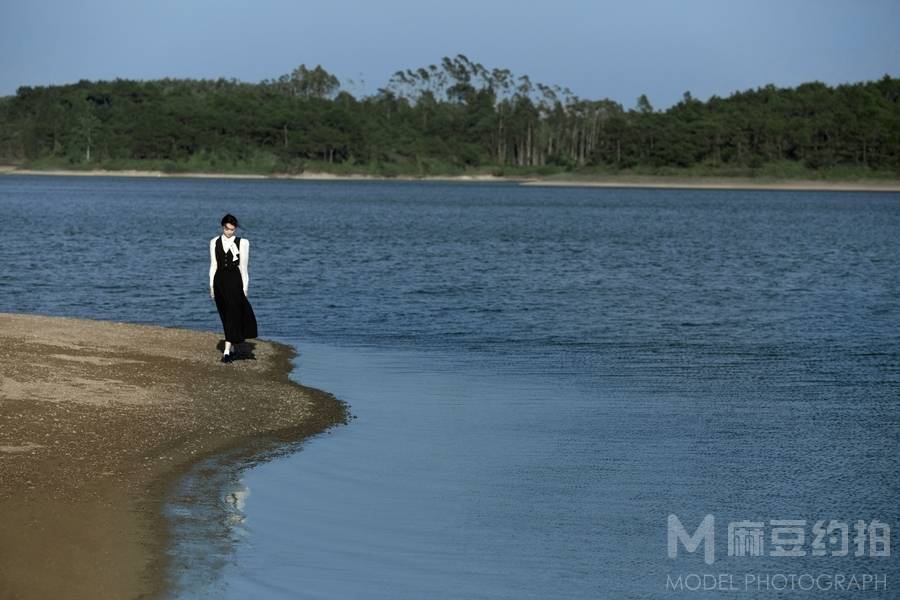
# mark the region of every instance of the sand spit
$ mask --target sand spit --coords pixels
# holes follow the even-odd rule
[[[130,324],[0,313],[0,511],[0,599],[47,599],[156,598],[165,592],[167,532],[162,513],[163,501],[173,482],[196,460],[241,446],[254,453],[254,440],[267,444],[300,440],[347,420],[346,406],[327,393],[297,385],[288,379],[293,351],[284,345],[259,340],[248,346],[251,356],[227,366],[218,362],[220,338],[217,334]]]

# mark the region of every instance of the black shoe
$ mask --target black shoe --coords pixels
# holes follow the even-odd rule
[[[226,364],[230,363],[234,360],[233,359],[230,354],[223,354],[223,356],[221,360],[222,363],[226,363]]]

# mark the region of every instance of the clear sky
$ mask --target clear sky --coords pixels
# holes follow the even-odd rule
[[[337,0],[0,0],[0,95],[12,95],[19,86],[70,83],[80,79],[235,78],[249,82],[278,77],[303,63],[311,67],[318,64],[339,77],[354,95],[375,93],[396,70],[437,64],[443,56],[463,54],[489,68],[509,68],[517,75],[528,74],[534,82],[566,86],[584,99],[610,98],[632,108],[638,95],[645,92],[656,108],[665,108],[678,101],[686,90],[701,100],[771,83],[786,87],[817,79],[831,85],[900,75],[900,0],[559,0],[538,3],[525,0]]]

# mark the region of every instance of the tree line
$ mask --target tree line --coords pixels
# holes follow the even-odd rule
[[[291,73],[255,84],[223,79],[215,80],[81,81],[75,84],[19,88],[14,96],[0,98],[0,160],[9,163],[69,165],[75,167],[164,164],[174,169],[203,168],[295,173],[312,168],[405,172],[426,174],[472,169],[541,172],[591,170],[607,172],[662,169],[703,169],[713,172],[758,168],[768,164],[797,165],[809,171],[845,167],[861,172],[900,174],[900,80],[886,75],[880,80],[834,86],[812,81],[790,89],[770,85],[700,102],[686,91],[682,100],[666,110],[655,110],[647,96],[641,95],[631,109],[609,99],[581,99],[566,88],[534,82],[526,75],[517,76],[507,69],[490,69],[459,54],[428,66],[398,71],[374,94],[357,98],[324,68],[301,65]]]

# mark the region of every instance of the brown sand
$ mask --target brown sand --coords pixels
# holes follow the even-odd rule
[[[385,176],[361,174],[340,175],[326,172],[307,172],[296,174],[240,174],[193,172],[185,173],[167,173],[162,171],[148,170],[106,170],[102,169],[82,170],[49,169],[45,170],[24,169],[7,166],[0,166],[0,175],[85,176],[168,178],[233,179],[268,179],[322,181],[439,181],[484,182],[519,181],[520,179],[510,179],[491,175],[425,176]]]
[[[259,451],[252,440],[295,441],[347,420],[346,406],[327,393],[297,385],[288,379],[293,351],[281,344],[259,341],[249,344],[253,357],[226,365],[219,363],[219,334],[128,324],[0,313],[0,512],[0,600],[49,599],[156,598],[166,593],[166,524],[162,516],[163,499],[178,476],[198,460],[224,450],[245,447],[248,453]]]
[[[407,176],[390,177],[360,174],[340,175],[318,172],[264,175],[259,174],[167,173],[160,171],[138,170],[40,170],[23,169],[12,166],[0,166],[0,175],[94,176],[126,177],[208,178],[215,179],[276,179],[322,181],[436,181],[459,182],[510,182],[528,186],[694,189],[783,190],[808,191],[855,191],[900,192],[900,180],[876,180],[840,181],[785,179],[775,180],[734,177],[673,177],[651,176],[552,176],[548,178],[532,177],[501,177],[490,175],[426,176],[419,177]]]
[[[735,178],[686,178],[678,179],[658,177],[611,177],[590,179],[535,179],[522,182],[523,186],[550,187],[581,187],[691,189],[732,190],[838,191],[893,192],[900,192],[900,181],[828,181],[806,180],[775,180]]]

